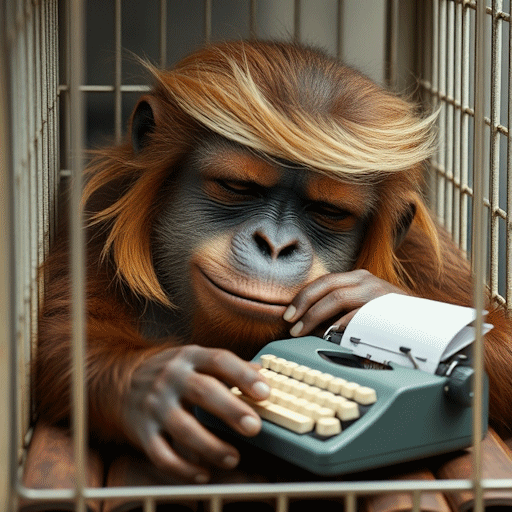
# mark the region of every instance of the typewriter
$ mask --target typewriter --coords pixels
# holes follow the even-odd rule
[[[360,471],[464,448],[472,444],[471,382],[473,373],[467,354],[459,353],[443,363],[432,373],[394,363],[377,365],[328,339],[308,336],[272,342],[262,348],[253,360],[260,363],[264,374],[272,389],[269,400],[257,402],[243,396],[236,387],[231,391],[250,404],[264,420],[261,432],[253,438],[245,438],[233,432],[218,419],[203,411],[197,413],[200,420],[212,430],[228,431],[234,436],[319,475],[327,476]],[[482,420],[485,431],[488,419],[487,378],[486,376]]]

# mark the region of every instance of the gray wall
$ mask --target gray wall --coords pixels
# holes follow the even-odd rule
[[[342,58],[345,62],[359,69],[379,83],[383,83],[385,76],[386,0],[343,0],[342,5],[341,26]],[[132,55],[145,56],[154,61],[159,62],[160,1],[154,0],[143,2],[137,0],[122,0],[122,30],[121,45],[123,49],[122,84],[136,84],[145,83],[146,79],[143,72],[136,63]],[[86,29],[87,45],[87,62],[86,81],[88,85],[112,85],[114,80],[115,65],[114,0],[88,0]],[[204,0],[167,0],[167,62],[170,66],[204,41]],[[338,0],[301,0],[300,5],[301,21],[299,29],[301,41],[323,48],[333,55],[337,53],[338,26]],[[212,40],[248,38],[250,34],[250,0],[213,0],[212,5]],[[294,32],[294,0],[258,0],[256,4],[256,36],[265,39],[292,39]],[[92,147],[111,141],[114,130],[113,93],[87,93],[87,139]],[[135,93],[124,93],[123,98],[123,126],[126,126],[129,115],[139,95]]]

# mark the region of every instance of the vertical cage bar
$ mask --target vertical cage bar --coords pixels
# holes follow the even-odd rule
[[[19,91],[13,85],[17,83],[22,83],[17,68],[14,64],[12,59],[18,56],[19,51],[18,34],[14,31],[17,14],[17,4],[13,4],[13,33],[12,44],[13,46],[10,63],[10,72],[12,79],[11,99],[12,103],[12,128],[14,132],[19,125],[20,121],[20,105]],[[13,140],[13,186],[15,230],[18,226],[17,221],[21,216],[19,201],[17,200],[20,188],[20,179],[18,167],[22,152],[20,146],[23,140],[16,131]],[[17,298],[16,309],[19,314],[16,319],[16,343],[18,348],[22,346],[23,334],[22,327],[23,317],[22,313],[23,307],[23,293],[20,276],[16,274],[16,282]],[[18,406],[16,410],[17,420],[17,441],[21,440],[21,413],[16,394],[16,402]],[[15,237],[15,261],[22,252],[23,248],[20,246],[24,240],[20,237]],[[14,373],[18,373],[20,354],[21,350],[18,350],[18,356],[14,366]],[[17,452],[14,457],[17,459],[19,455]],[[19,377],[18,381],[23,380]],[[18,393],[18,387],[15,392]]]
[[[0,175],[0,216],[3,220],[0,230],[0,295],[6,299],[0,302],[0,348],[6,356],[0,360],[0,400],[7,399],[3,402],[8,409],[1,416],[0,425],[7,434],[0,443],[0,450],[6,457],[5,470],[0,475],[0,501],[13,510],[17,506],[12,492],[17,482],[17,460],[18,432],[17,395],[18,383],[16,367],[18,357],[15,330],[15,316],[16,294],[14,260],[14,230],[13,177],[12,172],[13,164],[11,151],[0,151],[0,168],[4,170]],[[9,64],[13,54],[12,43],[12,33],[13,25],[12,6],[3,1],[0,5],[0,81],[1,85],[0,96],[0,147],[12,148],[14,143],[12,129],[11,105],[9,99],[11,87]]]
[[[482,409],[483,383],[483,339],[482,335],[484,298],[485,258],[485,243],[478,243],[487,239],[484,211],[484,179],[485,159],[483,142],[485,133],[485,85],[484,81],[485,71],[485,24],[486,8],[485,1],[479,0],[476,5],[475,73],[475,109],[474,146],[473,187],[474,192],[473,209],[473,241],[472,245],[474,281],[474,306],[477,312],[475,323],[476,333],[476,339],[473,345],[473,353],[475,374],[474,385],[473,416],[473,447],[474,461],[473,484],[475,496],[475,512],[483,512],[483,491],[481,483],[482,473],[482,450],[481,441],[483,432],[481,419]]]
[[[63,12],[62,14],[65,18],[66,22],[61,24],[60,31],[60,36],[64,39],[65,43],[63,47],[65,54],[61,56],[61,65],[63,68],[63,76],[62,78],[64,83],[62,101],[62,109],[65,115],[62,119],[64,136],[63,137],[63,146],[60,151],[61,161],[61,167],[67,170],[71,168],[70,162],[71,148],[71,135],[69,126],[70,122],[69,114],[70,112],[70,96],[69,92],[70,76],[70,54],[69,42],[70,38],[69,15],[69,3],[64,2],[62,5]]]
[[[356,503],[357,505],[356,494],[353,492],[347,492],[345,496],[345,512],[356,512]]]
[[[26,155],[27,161],[27,169],[30,183],[29,212],[30,263],[29,294],[28,302],[30,310],[30,334],[26,349],[27,355],[27,360],[31,361],[35,351],[35,343],[37,334],[38,322],[39,290],[37,277],[38,273],[38,267],[41,262],[43,249],[44,231],[40,228],[44,221],[44,213],[41,208],[39,191],[40,183],[35,152],[35,135],[37,128],[35,124],[35,83],[39,80],[35,74],[34,57],[35,40],[34,13],[36,9],[33,4],[27,4],[25,9],[26,19],[25,35],[27,52],[26,59],[27,116],[25,127],[27,139]],[[30,375],[28,375],[28,399],[26,420],[30,421],[32,414],[31,406],[32,390],[30,383]]]
[[[508,93],[508,105],[507,126],[508,130],[507,143],[507,206],[506,225],[507,229],[506,244],[506,260],[507,264],[506,271],[506,298],[508,311],[512,313],[512,28],[509,21],[509,39],[508,50],[509,54],[508,71],[508,82],[509,86]]]
[[[445,124],[446,122],[445,133],[446,137],[445,160],[444,164],[445,170],[445,228],[453,235],[453,205],[454,191],[453,180],[454,176],[453,167],[454,127],[454,119],[455,111],[453,103],[454,95],[454,40],[455,18],[454,13],[455,5],[453,1],[447,1],[447,18],[445,27],[446,37],[446,64],[445,68],[446,80],[446,95],[447,99],[446,103]]]
[[[397,62],[398,40],[398,24],[399,6],[397,0],[388,0],[387,3],[386,49],[386,66],[385,70],[386,76],[386,82],[389,88],[394,89],[397,87]]]
[[[249,35],[251,40],[256,40],[257,38],[257,0],[250,0],[250,4],[249,23],[250,24]]]
[[[58,188],[58,165],[56,159],[58,148],[55,143],[58,132],[58,119],[57,117],[58,109],[57,105],[58,101],[57,79],[58,75],[58,57],[57,53],[58,43],[57,35],[58,19],[55,7],[56,0],[50,0],[49,5],[50,31],[51,57],[50,94],[51,98],[50,113],[50,122],[52,137],[50,143],[50,165],[51,181],[48,227],[50,233],[54,232],[56,217],[54,210],[56,195]]]
[[[28,375],[24,370],[29,362],[29,344],[31,328],[30,305],[30,293],[31,231],[29,227],[31,206],[26,198],[30,198],[30,181],[27,156],[28,141],[26,127],[28,116],[27,100],[28,92],[26,88],[27,80],[27,60],[26,41],[24,35],[26,28],[26,19],[24,13],[24,4],[22,0],[17,1],[17,20],[18,24],[16,36],[17,52],[17,60],[13,63],[17,78],[15,82],[17,102],[16,111],[18,122],[15,127],[16,137],[19,141],[17,147],[16,166],[16,199],[18,203],[17,209],[19,222],[18,231],[19,244],[16,259],[21,266],[22,272],[18,272],[20,292],[20,323],[19,330],[22,349],[19,353],[18,367],[21,377],[20,387],[18,391],[21,402],[19,427],[21,436],[26,432],[28,415],[28,404],[26,400],[26,393],[28,382]]]
[[[421,491],[418,489],[412,492],[412,511],[410,512],[421,512]]]
[[[337,5],[337,18],[336,31],[337,29],[336,38],[336,56],[338,60],[342,60],[343,44],[343,0],[338,0]]]
[[[38,80],[40,83],[40,92],[38,109],[39,115],[37,129],[39,133],[40,158],[39,163],[39,175],[41,191],[41,204],[42,214],[41,218],[42,224],[41,236],[44,237],[49,222],[50,202],[50,192],[53,182],[51,177],[50,164],[50,153],[49,148],[53,134],[49,125],[50,114],[49,109],[52,94],[49,86],[51,70],[50,69],[50,40],[49,42],[51,28],[49,27],[48,12],[49,7],[47,2],[37,2],[37,9],[39,12],[39,37],[37,51],[40,66]]]
[[[209,512],[222,512],[222,500],[221,496],[215,495],[210,498],[210,507]]]
[[[414,63],[412,71],[419,77],[422,76],[425,80],[432,77],[428,77],[425,67],[425,54],[427,50],[426,47],[428,43],[430,34],[428,23],[429,18],[426,13],[428,8],[430,7],[430,3],[425,4],[424,2],[417,2],[416,7],[416,14],[415,18],[414,29],[417,35],[416,44],[416,50],[414,54]],[[419,91],[419,97],[423,98],[422,93]]]
[[[438,93],[440,101],[439,128],[439,138],[440,142],[438,163],[439,167],[437,175],[436,210],[438,218],[446,224],[445,209],[446,202],[445,198],[446,160],[446,148],[445,144],[446,136],[446,101],[443,100],[446,96],[446,22],[447,0],[440,0],[439,6],[438,31],[438,53],[434,58],[438,58]]]
[[[54,14],[56,22],[54,27],[55,41],[54,54],[55,52],[55,68],[54,85],[55,103],[54,112],[55,126],[54,149],[54,169],[55,181],[53,193],[54,197],[52,208],[52,220],[51,222],[49,236],[53,237],[56,230],[58,219],[58,213],[57,200],[60,184],[60,118],[59,120],[60,106],[59,79],[60,74],[59,61],[59,15],[58,0],[54,0]],[[49,239],[47,237],[45,248],[44,258],[47,256]]]
[[[276,499],[276,512],[288,512],[289,509],[288,504],[289,503],[288,496],[285,494],[279,494]]]
[[[164,69],[167,65],[167,0],[160,0],[160,28],[159,26],[160,34],[159,46],[160,60],[160,67]]]
[[[439,35],[438,37],[439,27],[438,21],[439,17],[439,0],[433,0],[432,5],[432,62],[431,60],[432,71],[431,90],[430,88],[432,105],[434,109],[439,108],[439,61],[438,57],[439,51]],[[437,187],[438,174],[440,163],[440,151],[438,150],[432,159],[432,167],[433,171],[430,178],[429,199],[432,207],[437,210],[436,199],[434,194]],[[440,134],[438,139],[441,141]]]
[[[73,372],[72,377],[74,451],[75,457],[77,512],[85,512],[86,508],[83,491],[86,485],[85,463],[86,443],[85,421],[87,416],[84,376],[85,346],[84,318],[85,314],[84,273],[84,245],[80,201],[82,189],[82,161],[84,129],[83,97],[80,89],[83,73],[83,38],[84,6],[82,0],[71,0],[69,5],[70,13],[70,103],[71,159],[72,179],[70,203],[71,278],[72,286],[72,352]]]
[[[502,22],[498,17],[498,13],[502,11],[502,0],[493,0],[492,4],[491,75],[491,113],[490,146],[491,150],[490,161],[490,216],[491,220],[490,229],[490,268],[489,285],[491,292],[491,296],[495,297],[498,293],[499,247],[499,218],[495,213],[499,207],[499,166],[500,134],[498,130],[498,126],[500,122],[501,70],[502,26]]]
[[[34,73],[37,78],[34,85],[34,137],[35,165],[37,169],[44,169],[43,160],[43,145],[41,140],[42,112],[42,82],[40,78],[42,75],[40,51],[42,45],[41,40],[41,26],[43,22],[41,19],[41,9],[35,7],[34,12],[34,39],[35,43],[34,54]],[[45,221],[46,214],[45,207],[46,203],[44,182],[46,177],[43,172],[38,181],[38,195],[39,223],[39,235],[40,239],[44,239]],[[47,242],[43,250],[43,259],[48,247]]]
[[[46,119],[47,129],[47,134],[46,173],[46,180],[45,185],[47,189],[43,194],[45,203],[44,220],[46,233],[50,229],[53,221],[53,216],[51,213],[52,203],[54,199],[54,191],[56,187],[56,177],[54,171],[54,141],[55,135],[54,104],[55,98],[53,85],[55,69],[54,64],[54,46],[56,43],[54,39],[54,25],[55,21],[53,18],[53,0],[50,0],[46,2],[44,14],[46,27],[46,48],[42,50],[48,52],[47,63],[47,81],[45,85],[48,91],[47,96],[47,104],[43,106],[47,113]]]
[[[462,108],[461,89],[462,49],[462,5],[458,3],[454,5],[455,13],[455,18],[454,22],[455,28],[454,59],[454,70],[453,93],[455,105],[459,105],[460,110],[453,108],[453,121],[454,125],[453,132],[453,138],[454,142],[453,149],[453,170],[454,182],[458,185],[453,187],[452,231],[454,241],[460,246],[461,235],[460,231],[461,215],[461,211],[460,207],[462,194],[461,181],[461,148],[462,144],[461,135],[461,114]]]
[[[468,251],[468,195],[467,191],[468,187],[469,167],[469,115],[467,111],[469,107],[470,73],[470,16],[468,8],[465,4],[461,4],[460,7],[462,11],[462,51],[461,74],[461,160],[460,168],[461,178],[460,231],[460,237],[459,246],[464,251]]]
[[[46,33],[47,41],[46,52],[48,53],[47,68],[47,81],[46,85],[48,92],[46,109],[47,113],[47,132],[48,136],[47,167],[47,183],[48,189],[46,195],[47,202],[46,205],[46,220],[47,224],[46,229],[50,226],[51,220],[50,216],[51,204],[54,198],[53,193],[55,186],[55,178],[53,164],[53,153],[55,130],[53,112],[54,114],[54,94],[53,83],[55,70],[54,67],[54,55],[53,50],[54,46],[53,33],[54,28],[53,11],[52,6],[53,0],[45,2],[45,14],[47,29]]]
[[[122,93],[121,91],[122,79],[122,5],[121,0],[115,0],[115,67],[114,90],[115,102],[114,106],[115,124],[115,139],[117,144],[121,143],[122,131]]]
[[[156,509],[155,502],[153,498],[148,498],[144,501],[144,505],[143,512],[156,512]]]
[[[294,34],[293,38],[295,42],[300,42],[301,40],[301,0],[294,0]]]
[[[40,167],[41,171],[40,181],[41,193],[40,192],[41,201],[40,205],[41,211],[41,230],[45,230],[45,225],[48,220],[49,204],[50,175],[48,163],[48,153],[46,145],[46,140],[48,125],[47,106],[49,102],[50,92],[46,83],[47,71],[47,60],[48,55],[47,38],[48,29],[45,10],[43,5],[40,5],[39,12],[39,38],[37,50],[38,52],[38,59],[41,63],[38,76],[40,84],[40,103],[38,107],[39,117],[37,128],[40,132],[40,136],[39,141],[41,153]]]
[[[207,44],[211,41],[212,33],[212,0],[204,0],[204,39]]]
[[[34,5],[27,5],[25,10],[26,14],[26,27],[24,32],[26,51],[26,85],[28,92],[26,100],[27,102],[27,121],[25,126],[27,141],[26,155],[28,172],[30,179],[30,195],[29,202],[31,203],[30,216],[30,224],[29,228],[32,232],[30,236],[32,240],[39,240],[39,232],[38,227],[41,222],[42,213],[38,203],[38,190],[37,169],[34,163],[34,153],[33,148],[36,129],[35,122],[35,117],[34,92],[36,77],[34,74],[33,66],[34,60],[33,19]],[[31,262],[30,267],[33,273],[38,265],[38,244],[31,244]]]
[[[43,209],[46,218],[49,208],[49,198],[50,178],[48,170],[49,169],[48,142],[48,112],[47,107],[49,103],[48,76],[48,57],[47,36],[48,30],[46,12],[46,2],[42,2],[40,6],[40,31],[39,56],[41,63],[40,75],[41,79],[41,102],[39,107],[41,114],[40,124],[41,134],[40,140],[41,148],[42,189]]]

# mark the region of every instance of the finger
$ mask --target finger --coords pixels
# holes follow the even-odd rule
[[[194,460],[194,458],[201,460],[205,460],[210,464],[226,469],[233,469],[238,465],[240,458],[239,452],[234,447],[218,438],[201,424],[194,416],[184,409],[181,409],[169,415],[164,424],[165,430],[180,447],[180,451],[184,454],[188,454],[187,460]]]
[[[315,328],[324,323],[337,316],[344,311],[351,312],[358,309],[368,301],[365,293],[359,288],[336,288],[311,306],[303,315],[298,322],[296,322],[290,330],[291,336],[303,336],[312,332]]]
[[[306,286],[295,296],[290,305],[285,312],[283,316],[284,320],[293,323],[303,316],[306,311],[315,303],[334,290],[338,288],[352,287],[359,284],[367,271],[356,270],[349,272],[337,274],[327,274],[320,277]]]
[[[362,269],[342,274],[332,274],[324,276],[306,288],[294,298],[299,305],[291,318],[294,324],[290,330],[291,336],[301,336],[309,333],[322,323],[343,311],[349,312],[360,307],[375,298],[390,293],[404,293],[406,292]],[[293,303],[289,306],[294,307]]]
[[[174,451],[160,434],[154,434],[149,439],[144,448],[148,457],[156,467],[170,474],[178,479],[199,484],[204,484],[210,480],[210,474],[206,469],[190,462],[181,457]]]
[[[199,350],[195,356],[195,367],[197,371],[213,376],[229,385],[238,387],[243,393],[257,400],[262,400],[268,398],[270,389],[263,375],[259,372],[259,368],[248,362],[240,358],[230,351],[222,349],[206,349],[198,346]]]
[[[349,323],[355,315],[359,310],[361,308],[356,308],[345,315],[335,322],[336,327],[336,331],[341,332],[345,330]]]
[[[253,409],[247,404],[233,395],[231,391],[214,377],[200,373],[195,372],[189,376],[182,396],[185,401],[197,405],[211,413],[223,421],[232,428],[241,434],[247,436],[254,436],[261,430],[261,419]]]

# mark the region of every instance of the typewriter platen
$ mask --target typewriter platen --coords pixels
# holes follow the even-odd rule
[[[471,367],[464,364],[464,357],[456,358],[433,374],[392,364],[384,368],[366,368],[360,359],[346,349],[320,338],[309,336],[273,342],[264,347],[253,360],[261,363],[273,390],[270,399],[261,403],[248,401],[264,419],[261,432],[253,438],[244,438],[234,433],[216,418],[203,411],[197,413],[200,420],[212,429],[228,431],[237,437],[319,475],[332,475],[359,471],[446,452],[469,446],[472,441],[472,414],[470,394]],[[488,418],[487,381],[486,377],[482,421],[486,431]],[[240,394],[236,388],[233,393]]]

